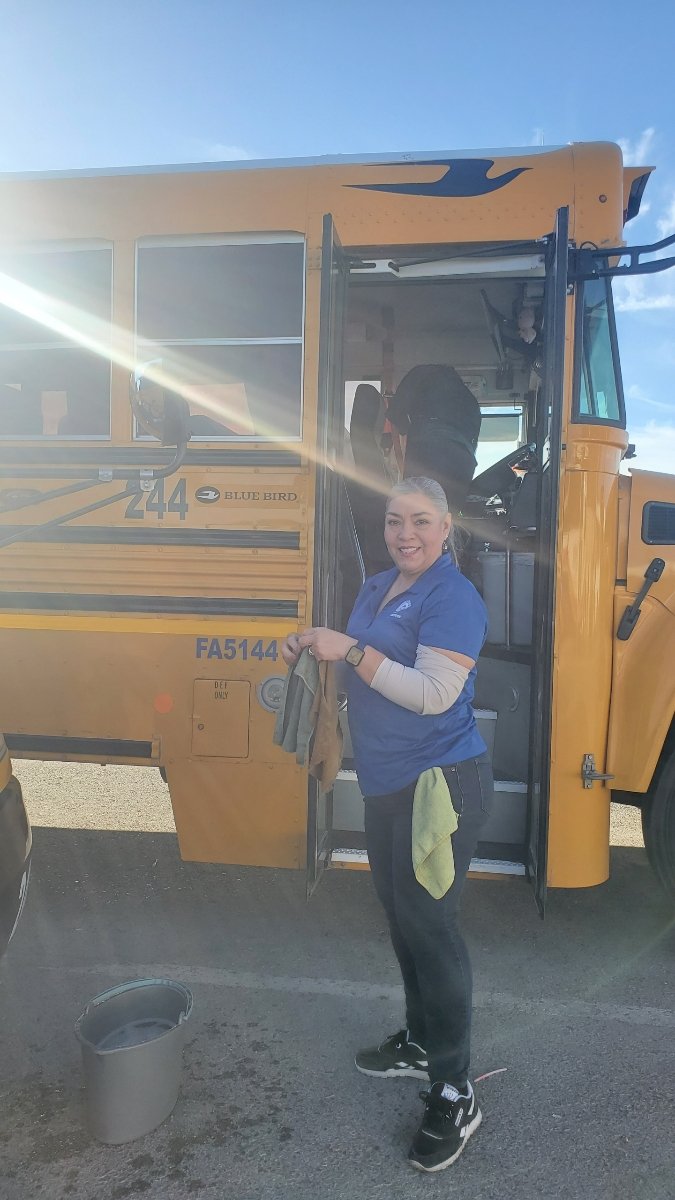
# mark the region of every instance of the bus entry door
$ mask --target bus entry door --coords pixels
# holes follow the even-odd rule
[[[341,481],[340,477],[344,390],[343,347],[347,283],[350,266],[336,233],[332,216],[328,214],[323,217],[321,264],[319,376],[315,505],[314,576],[312,622],[315,626],[335,627],[339,621],[339,559],[338,540]],[[311,894],[330,860],[332,832],[332,791],[324,792],[310,775],[309,781],[308,812],[307,893]]]
[[[547,853],[550,793],[550,766],[553,689],[553,652],[555,609],[555,554],[557,537],[568,269],[568,238],[569,210],[564,208],[557,211],[555,233],[548,239],[545,306],[544,349],[544,377],[537,408],[535,434],[537,462],[539,527],[535,563],[533,648],[534,652],[531,694],[526,869],[540,914],[544,914],[547,889]]]

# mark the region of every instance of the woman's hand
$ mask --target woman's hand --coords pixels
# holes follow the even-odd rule
[[[290,633],[281,645],[281,655],[283,660],[288,667],[294,666],[301,652],[301,648],[299,642],[299,635],[295,633]]]
[[[299,645],[301,649],[307,647],[318,661],[327,661],[331,662],[342,661],[350,647],[357,644],[357,640],[337,631],[323,627],[306,629],[299,638]]]

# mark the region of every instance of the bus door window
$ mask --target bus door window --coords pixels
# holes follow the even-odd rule
[[[345,473],[345,485],[360,548],[368,576],[389,568],[391,562],[385,546],[383,533],[386,496],[392,482],[381,443],[384,420],[384,400],[376,383],[363,381],[356,383],[350,381],[345,386],[345,422],[349,422],[349,442],[350,456]]]

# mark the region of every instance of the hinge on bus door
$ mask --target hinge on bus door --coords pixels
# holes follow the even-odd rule
[[[636,625],[640,615],[641,605],[651,586],[660,579],[665,567],[665,561],[657,557],[651,561],[644,575],[644,582],[633,603],[626,607],[619,623],[616,636],[618,640],[627,641],[630,637]]]
[[[641,262],[642,254],[654,254],[670,246],[675,246],[675,233],[653,244],[631,247],[598,247],[593,244],[587,244],[580,247],[570,247],[568,257],[568,280],[573,283],[604,277],[617,277],[657,273],[675,266],[675,257],[657,259],[651,262]],[[609,260],[627,258],[629,262],[624,265],[608,266]]]
[[[374,270],[377,266],[376,261],[365,261],[361,257],[344,252],[343,257],[344,266],[348,273],[360,270]],[[321,252],[320,248],[316,248],[307,252],[307,266],[308,270],[321,270]]]
[[[608,781],[613,779],[615,775],[596,772],[594,754],[588,753],[583,756],[581,772],[584,788],[590,789],[595,781]]]

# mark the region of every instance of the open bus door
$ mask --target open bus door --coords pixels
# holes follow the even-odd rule
[[[548,239],[545,302],[543,382],[537,407],[535,435],[539,495],[537,506],[539,521],[534,590],[533,671],[531,692],[526,869],[540,914],[544,914],[547,889],[547,849],[550,788],[554,619],[555,613],[555,558],[558,518],[566,312],[568,280],[568,243],[569,209],[563,208],[557,211],[555,233]]]
[[[339,515],[343,492],[339,456],[343,438],[343,347],[347,281],[349,273],[349,261],[341,246],[331,214],[323,217],[321,266],[319,375],[314,545],[314,577],[312,623],[316,626],[336,627],[339,620],[338,551]],[[332,791],[324,792],[310,775],[308,801],[307,895],[311,895],[330,860],[332,831]]]
[[[536,556],[534,658],[531,698],[531,747],[528,777],[528,816],[526,842],[526,870],[542,914],[546,895],[547,849],[551,728],[555,569],[567,288],[568,236],[568,209],[558,212],[555,233],[548,239],[544,345],[544,369],[533,433],[537,457],[539,530]],[[340,627],[339,550],[339,521],[344,502],[339,456],[342,442],[343,372],[342,355],[347,281],[352,263],[341,247],[330,215],[323,223],[321,294],[315,545],[315,578],[312,623]],[[307,889],[310,895],[332,857],[333,793],[323,793],[314,780],[309,779]]]

